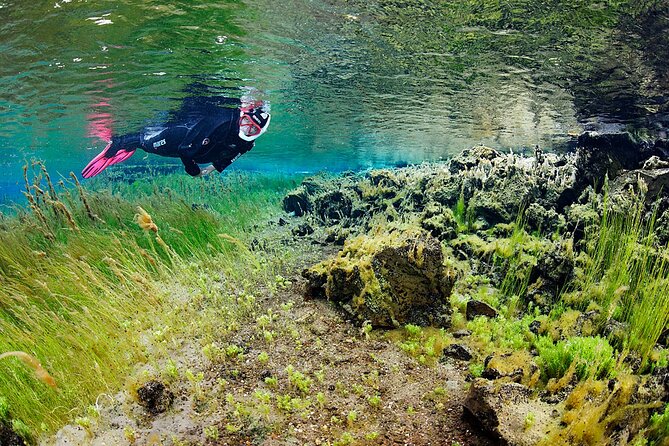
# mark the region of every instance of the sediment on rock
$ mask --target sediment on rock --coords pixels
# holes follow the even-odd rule
[[[555,407],[532,398],[532,390],[518,383],[507,383],[499,385],[484,379],[476,379],[471,384],[469,392],[464,404],[465,411],[476,419],[482,429],[502,440],[503,443],[512,446],[533,446],[539,443],[545,436],[559,421],[552,417]]]

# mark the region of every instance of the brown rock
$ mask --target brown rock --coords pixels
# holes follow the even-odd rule
[[[146,383],[137,390],[137,394],[139,402],[149,413],[156,415],[164,412],[169,408],[173,401],[174,395],[161,381],[153,380]]]
[[[472,382],[469,393],[464,403],[464,410],[478,422],[481,429],[497,437],[510,446],[535,446],[553,426],[559,422],[550,415],[555,407],[532,398],[532,390],[522,385],[515,383],[506,383],[501,385],[484,379],[478,378]]]
[[[454,273],[443,265],[444,259],[441,245],[438,240],[423,231],[396,232],[372,236],[362,236],[346,242],[344,249],[334,259],[323,262],[304,272],[303,276],[308,280],[307,291],[313,297],[325,295],[328,299],[336,302],[360,323],[369,320],[375,327],[396,327],[409,323],[444,326],[449,322],[450,307],[448,301],[454,282]]]
[[[498,313],[494,308],[484,302],[476,300],[471,300],[467,302],[466,311],[466,319],[471,320],[478,316],[484,316],[492,318],[497,317]]]

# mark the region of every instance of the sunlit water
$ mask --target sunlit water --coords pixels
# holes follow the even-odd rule
[[[186,87],[196,82],[208,86],[211,95],[239,96],[244,86],[254,86],[271,102],[273,115],[270,131],[258,140],[256,148],[234,164],[236,168],[266,171],[308,171],[353,169],[443,159],[473,144],[519,149],[535,146],[559,149],[586,125],[614,122],[661,131],[666,125],[669,47],[669,7],[666,2],[646,2],[644,7],[617,1],[447,1],[341,0],[171,1],[122,0],[104,1],[52,0],[46,1],[0,0],[0,198],[16,196],[21,180],[21,166],[31,158],[43,159],[54,173],[78,172],[103,146],[101,139],[111,130],[120,134],[165,119],[169,110],[177,109]],[[139,152],[126,163],[175,163]]]

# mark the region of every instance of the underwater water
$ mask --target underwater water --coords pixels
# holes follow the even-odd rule
[[[24,160],[37,157],[62,174],[79,171],[103,145],[99,135],[124,133],[165,119],[167,111],[177,108],[185,87],[196,82],[206,85],[212,95],[240,96],[240,87],[255,86],[273,104],[272,130],[258,142],[256,149],[237,163],[241,169],[299,171],[340,170],[442,159],[478,142],[500,148],[561,147],[588,122],[632,123],[649,126],[648,117],[666,111],[668,8],[665,2],[537,2],[518,0],[509,2],[477,1],[433,3],[420,1],[220,1],[184,2],[126,1],[89,2],[74,0],[24,2],[5,0],[0,5],[1,90],[0,95],[0,195],[14,195]],[[165,163],[170,160],[152,159],[145,162]]]
[[[582,0],[284,0],[159,1],[155,0],[0,0],[0,445],[361,445],[490,446],[500,444],[559,446],[623,444],[661,446],[669,440],[669,151],[669,5],[668,1]],[[194,104],[225,103],[245,95],[271,103],[272,121],[267,133],[224,174],[191,179],[179,160],[139,153],[89,181],[79,173],[110,138],[171,120]]]
[[[351,169],[439,160],[480,142],[496,148],[562,148],[586,125],[613,123],[662,130],[666,104],[669,8],[665,2],[567,1],[400,1],[287,0],[170,2],[129,0],[92,2],[70,0],[25,2],[4,0],[0,4],[0,197],[16,196],[20,188],[22,165],[31,157],[45,161],[50,170],[64,175],[78,171],[102,148],[104,135],[125,133],[165,119],[168,111],[176,109],[188,86],[197,83],[207,86],[207,94],[238,97],[245,86],[255,87],[272,103],[273,117],[270,132],[259,140],[255,149],[237,162],[236,167],[249,170],[290,172]],[[136,156],[126,163],[174,164],[173,160]]]

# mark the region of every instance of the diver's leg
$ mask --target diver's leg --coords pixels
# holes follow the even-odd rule
[[[162,126],[146,127],[141,134],[141,146],[144,151],[162,156],[171,157],[180,157],[179,146],[186,136],[189,130],[188,126],[184,124],[167,124]]]

